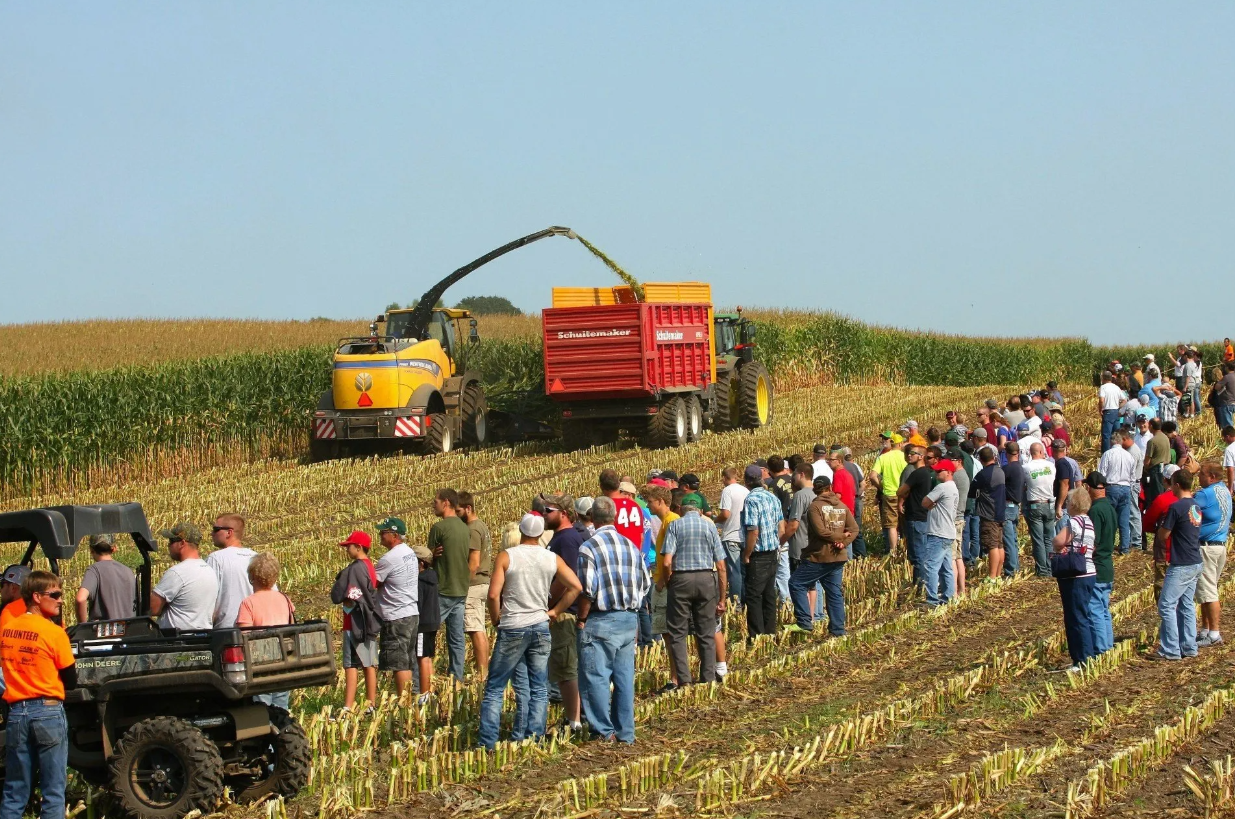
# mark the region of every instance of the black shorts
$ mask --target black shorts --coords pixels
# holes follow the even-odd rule
[[[417,636],[416,653],[416,658],[427,658],[431,659],[435,658],[435,650],[437,634],[437,630],[419,632]]]
[[[419,619],[418,614],[405,618],[383,622],[379,637],[379,669],[387,671],[410,671],[413,667]]]
[[[979,527],[979,538],[981,553],[986,556],[992,549],[1004,549],[1003,536],[1003,526],[995,521],[981,520]]]

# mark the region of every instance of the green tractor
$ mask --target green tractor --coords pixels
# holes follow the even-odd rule
[[[723,432],[738,429],[758,429],[770,423],[773,417],[774,395],[772,380],[765,366],[754,359],[755,326],[752,320],[742,317],[740,307],[737,313],[714,313],[714,342],[716,357],[716,380],[713,394],[712,425],[716,431]]]

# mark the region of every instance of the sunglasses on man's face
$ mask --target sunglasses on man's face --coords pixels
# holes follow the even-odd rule
[[[232,531],[234,527],[218,526],[212,526],[212,533],[218,533],[224,531]]]
[[[63,597],[63,590],[55,590],[57,591],[40,593],[43,596],[49,597],[55,600],[61,600]]]

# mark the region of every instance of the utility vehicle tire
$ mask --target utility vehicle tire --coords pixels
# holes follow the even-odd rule
[[[703,415],[701,402],[698,396],[693,394],[685,397],[687,425],[687,437],[690,442],[698,441],[702,435],[703,429]]]
[[[425,417],[429,427],[425,433],[423,449],[426,454],[440,454],[449,452],[454,449],[455,441],[448,416],[444,413],[436,413]]]
[[[487,402],[485,394],[480,384],[473,382],[467,385],[462,392],[460,405],[463,422],[463,445],[470,447],[483,447],[488,443],[487,410]]]
[[[223,763],[218,748],[201,731],[186,720],[170,717],[155,717],[137,723],[127,730],[115,747],[115,755],[110,765],[112,785],[120,808],[133,819],[178,819],[195,809],[206,815],[212,812],[223,794]]]
[[[719,372],[715,383],[714,392],[715,409],[712,421],[712,428],[718,432],[727,432],[739,428],[739,416],[737,406],[737,392],[733,381],[734,371]]]
[[[650,447],[657,448],[679,447],[687,444],[688,432],[688,421],[685,402],[680,396],[672,396],[662,403],[657,412],[648,422],[647,442]]]
[[[758,429],[770,423],[773,416],[773,390],[772,381],[765,367],[761,363],[751,362],[742,367],[739,377],[738,392],[738,403],[740,411],[740,422],[742,427],[748,429]]]
[[[300,792],[308,783],[312,761],[312,751],[303,728],[282,708],[269,707],[270,721],[279,732],[276,736],[264,738],[260,743],[253,746],[257,753],[253,755],[268,773],[265,778],[239,777],[226,783],[238,794],[238,801],[251,802],[269,795],[278,795],[290,799]]]

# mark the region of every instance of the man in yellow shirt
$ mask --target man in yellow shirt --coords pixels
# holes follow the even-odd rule
[[[660,520],[660,527],[655,541],[656,555],[652,594],[652,633],[662,635],[667,655],[671,650],[671,638],[668,632],[667,616],[668,598],[667,582],[668,576],[664,564],[663,546],[668,524],[680,518],[672,509],[673,491],[666,487],[655,485],[647,485],[641,494],[648,505],[648,510]],[[666,693],[678,688],[678,681],[674,679],[671,665],[671,680],[657,693]],[[684,497],[685,491],[677,490]]]
[[[67,725],[63,704],[66,689],[76,686],[75,661],[67,633],[52,620],[59,616],[64,598],[60,579],[50,572],[34,571],[23,581],[22,594],[28,613],[10,619],[0,632],[0,657],[6,685],[4,699],[11,706],[7,722],[6,777],[0,811],[1,819],[21,819],[34,785],[34,772],[37,767],[42,798],[40,812],[42,819],[64,816],[68,750]]]
[[[898,543],[898,532],[899,512],[897,496],[901,475],[908,464],[903,451],[904,439],[898,434],[883,432],[880,437],[891,442],[890,448],[882,453],[875,461],[866,478],[868,484],[876,487],[877,496],[883,534],[890,554],[895,551]]]

